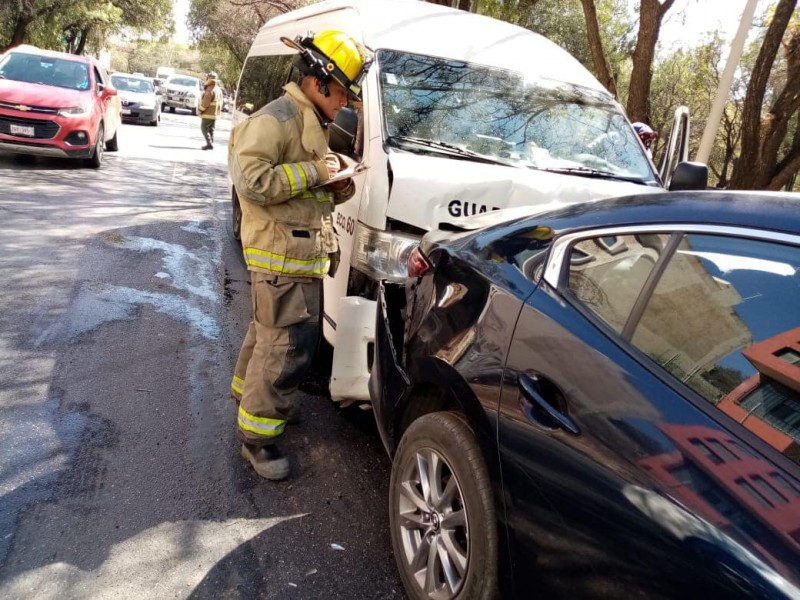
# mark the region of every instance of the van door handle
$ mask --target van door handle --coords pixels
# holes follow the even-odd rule
[[[575,435],[580,434],[580,429],[570,417],[558,410],[542,396],[539,386],[536,380],[524,374],[518,375],[518,385],[524,397],[528,404],[537,409],[537,415],[534,415],[532,411],[525,411],[527,417],[535,421],[542,421],[541,416],[551,423],[543,423],[547,426],[561,428],[566,431]]]

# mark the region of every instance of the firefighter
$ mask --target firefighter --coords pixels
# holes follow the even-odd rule
[[[322,281],[339,251],[331,220],[333,206],[350,198],[356,189],[351,179],[324,184],[346,164],[343,159],[329,150],[327,128],[350,97],[360,99],[359,83],[365,63],[365,54],[350,36],[334,30],[281,41],[298,51],[293,63],[300,73],[299,83],[288,82],[281,97],[258,110],[232,130],[229,143],[228,166],[242,209],[241,239],[245,260],[251,273],[253,314],[234,371],[231,394],[238,403],[237,433],[242,442],[241,453],[261,477],[281,481],[289,475],[289,463],[275,444],[288,423],[296,420],[300,384],[314,356],[319,339]]]
[[[217,83],[218,78],[215,72],[210,72],[207,76],[199,106],[199,113],[201,117],[201,131],[207,143],[200,149],[205,150],[209,150],[213,149],[214,133],[216,120],[220,117],[223,101],[223,97],[222,92]]]

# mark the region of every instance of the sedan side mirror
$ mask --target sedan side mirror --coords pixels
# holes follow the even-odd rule
[[[706,190],[708,185],[708,166],[703,163],[686,161],[678,163],[673,174],[669,184],[669,191]]]

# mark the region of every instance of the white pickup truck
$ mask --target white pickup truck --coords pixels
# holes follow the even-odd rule
[[[161,87],[161,102],[162,112],[168,107],[173,114],[177,108],[189,110],[192,115],[196,115],[198,111],[199,101],[202,94],[202,84],[201,80],[195,77],[184,75],[170,75]]]

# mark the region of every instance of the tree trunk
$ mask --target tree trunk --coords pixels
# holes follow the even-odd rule
[[[675,0],[664,0],[662,4],[657,0],[640,0],[640,22],[636,45],[632,56],[633,62],[628,99],[626,110],[631,121],[650,122],[650,107],[649,98],[652,79],[652,69],[654,57],[662,20],[667,11],[673,6]]]
[[[731,189],[780,189],[800,166],[800,149],[794,144],[782,160],[778,160],[779,151],[788,130],[789,121],[800,106],[800,32],[800,26],[795,25],[786,44],[787,72],[785,86],[774,94],[775,100],[766,114],[761,117],[771,71],[798,0],[779,0],[756,60],[746,92],[742,120],[742,146],[737,165],[731,178]]]
[[[6,47],[2,49],[2,52],[21,44],[25,42],[27,37],[27,27],[33,19],[32,17],[25,15],[20,15],[15,24],[13,33],[10,42]]]
[[[0,53],[4,52],[9,49],[26,42],[27,38],[27,29],[30,24],[39,17],[47,17],[58,11],[60,7],[58,3],[48,4],[35,8],[35,2],[19,2],[17,15],[14,24],[10,42],[6,47],[0,49]]]
[[[594,0],[581,0],[586,23],[588,41],[594,64],[597,76],[601,84],[616,98],[618,95],[614,78],[611,74],[609,66],[604,53],[597,17],[596,9]]]
[[[92,26],[86,26],[80,30],[80,40],[76,49],[75,52],[76,55],[83,55],[87,41],[88,36]]]

